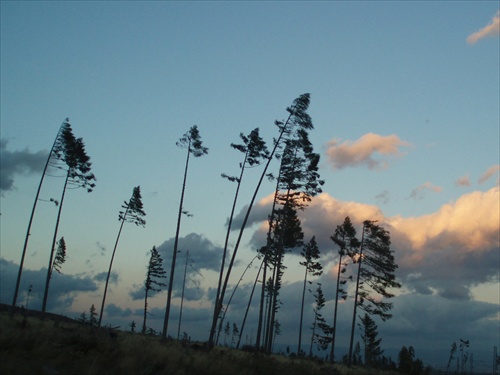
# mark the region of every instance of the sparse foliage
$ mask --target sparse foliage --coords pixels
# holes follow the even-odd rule
[[[119,212],[118,218],[120,222],[120,226],[113,250],[107,275],[99,317],[98,324],[99,328],[101,325],[102,319],[106,298],[107,291],[113,263],[118,244],[120,238],[124,223],[127,222],[136,224],[138,226],[145,226],[146,222],[143,218],[146,214],[143,209],[142,199],[140,190],[140,186],[138,186],[133,188],[133,192],[131,198],[122,205],[123,211]]]
[[[314,235],[309,242],[305,245],[301,253],[301,255],[305,260],[298,263],[306,268],[305,269],[302,296],[300,317],[298,347],[297,352],[300,353],[301,349],[302,329],[305,294],[307,282],[307,275],[316,276],[320,276],[322,273],[322,267],[318,260],[320,256],[320,252]]]
[[[188,170],[190,155],[196,157],[200,157],[208,153],[208,148],[203,146],[200,134],[196,125],[193,125],[176,144],[179,147],[187,150],[184,175],[183,180],[181,196],[179,207],[176,231],[172,256],[171,268],[169,278],[167,297],[164,321],[162,333],[162,341],[167,340],[167,335],[170,312],[172,294],[174,277],[178,247],[182,215],[184,211],[183,206],[184,197]]]
[[[66,244],[64,238],[62,236],[58,242],[58,245],[56,253],[53,264],[53,269],[57,271],[59,273],[61,273],[61,268],[62,264],[64,264],[66,260]]]
[[[364,361],[366,366],[373,367],[379,362],[380,358],[384,351],[382,350],[380,346],[382,339],[378,337],[377,325],[367,312],[361,319],[359,326],[363,332],[361,336],[364,344]]]
[[[166,272],[163,268],[163,260],[161,256],[154,245],[150,252],[150,257],[146,276],[145,285],[145,293],[144,316],[142,329],[142,333],[145,334],[146,332],[147,310],[148,302],[148,296],[150,292],[157,292],[161,291],[161,288],[167,286],[161,280],[166,278]]]

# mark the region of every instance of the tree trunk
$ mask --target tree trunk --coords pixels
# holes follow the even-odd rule
[[[189,256],[189,250],[187,250],[186,255],[186,259],[184,272],[183,285],[181,297],[181,301],[179,318],[177,336],[177,340],[179,340],[182,317],[183,306],[185,287],[186,279],[188,262]]]
[[[169,280],[169,286],[167,295],[166,308],[163,327],[161,341],[166,341],[168,328],[169,319],[171,304],[171,300],[174,278],[175,269],[179,238],[183,205],[184,196],[188,171],[189,159],[191,151],[191,138],[189,141],[187,156],[186,159],[184,175],[179,208],[177,224],[173,253],[172,258],[171,270]]]
[[[330,362],[333,364],[334,360],[335,340],[337,331],[337,316],[339,292],[339,288],[340,276],[342,264],[342,255],[340,255],[338,271],[337,278],[337,286],[335,298],[334,311],[333,329],[332,332],[332,343],[330,355]]]
[[[303,318],[304,302],[305,298],[305,294],[307,278],[307,264],[306,267],[305,276],[304,278],[303,289],[301,307],[300,319],[299,328],[299,332],[298,347],[297,352],[300,356],[301,348],[302,330]]]
[[[129,207],[129,205],[127,205],[127,207],[122,219],[118,234],[115,243],[111,258],[108,272],[105,285],[101,307],[97,326],[100,327],[101,325],[103,313],[107,292],[109,281],[110,276],[117,246],[121,235],[122,229],[126,219]]]
[[[53,152],[62,130],[63,123],[60,127],[55,139],[44,167],[41,179],[38,187],[33,206],[29,221],[25,239],[21,257],[17,279],[13,298],[12,307],[12,314],[16,305],[20,284],[24,262],[25,257],[28,245],[31,228],[35,212],[41,189],[48,166]]]
[[[352,322],[351,331],[349,351],[348,361],[348,365],[352,367],[352,356],[354,336],[356,316],[356,313],[358,302],[359,285],[360,279],[361,270],[362,256],[364,241],[365,225],[363,225],[362,237],[359,256],[358,265],[358,271],[356,285],[354,301],[354,305]]]
[[[59,224],[66,190],[67,184],[69,179],[70,169],[68,169],[59,206],[58,214],[52,243],[50,254],[45,286],[43,299],[42,306],[42,320],[45,314],[48,295],[49,286],[52,273],[52,269],[53,261],[55,246],[57,238]]]

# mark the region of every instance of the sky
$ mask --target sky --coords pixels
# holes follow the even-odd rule
[[[497,1],[453,2],[284,2],[31,2],[1,1],[0,101],[1,303],[11,303],[29,217],[44,164],[61,123],[68,117],[76,137],[82,137],[97,180],[93,193],[78,189],[67,191],[59,231],[67,243],[68,260],[52,279],[47,310],[73,317],[101,303],[105,277],[119,227],[118,213],[136,185],[141,187],[147,226],[125,225],[117,249],[103,323],[125,327],[133,320],[142,323],[143,287],[150,248],[157,246],[169,270],[186,154],[175,143],[196,123],[208,155],[190,161],[184,206],[193,216],[183,217],[169,334],[176,337],[186,249],[190,255],[181,330],[197,340],[207,340],[217,277],[235,185],[221,178],[221,173],[237,174],[242,155],[229,146],[257,127],[269,146],[278,133],[273,121],[287,118],[286,108],[302,93],[312,94],[309,110],[314,126],[309,136],[321,159],[319,172],[325,181],[322,194],[314,198],[300,216],[306,239],[317,236],[324,272],[315,282],[321,282],[327,300],[325,316],[332,319],[338,253],[330,237],[348,215],[360,233],[363,220],[376,220],[390,232],[401,290],[396,291],[391,321],[377,322],[384,350],[395,359],[402,345],[415,347],[416,356],[439,368],[446,367],[451,343],[469,339],[475,370],[490,371],[493,346],[500,346],[500,257],[499,128],[500,118],[499,39],[500,15]],[[32,227],[18,302],[39,310],[58,207],[49,199],[60,199],[63,180],[56,170],[44,182]],[[226,318],[239,326],[258,267],[255,260],[241,277],[262,243],[274,185],[267,181],[260,189],[230,282],[230,291],[241,278]],[[283,328],[275,347],[296,350],[303,271],[297,252],[286,255],[281,308],[277,317]],[[262,169],[248,169],[236,208],[235,228],[241,221]],[[340,306],[337,345],[341,356],[347,347],[353,296]],[[150,298],[150,326],[160,331],[165,309],[166,291]],[[257,304],[253,304],[242,342],[255,338]],[[303,338],[311,335],[313,298],[307,295]],[[231,232],[230,251],[236,240],[237,230]],[[269,168],[276,173],[279,166],[275,160]],[[28,301],[28,285],[34,285]]]

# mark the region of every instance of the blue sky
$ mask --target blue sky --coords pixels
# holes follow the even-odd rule
[[[239,155],[228,146],[257,126],[268,144],[276,134],[274,120],[286,117],[286,109],[299,94],[311,93],[310,112],[315,128],[310,137],[321,158],[320,174],[325,181],[324,192],[301,217],[307,234],[319,236],[326,270],[335,265],[335,252],[329,237],[347,214],[357,222],[378,218],[390,229],[404,291],[395,300],[394,320],[380,325],[387,348],[414,345],[419,356],[419,348],[447,351],[452,342],[478,329],[488,338],[474,341],[475,349],[487,352],[499,342],[498,332],[499,260],[499,73],[498,2],[19,2],[1,1],[1,210],[2,302],[11,302],[8,276],[19,262],[24,236],[43,161],[63,120],[68,116],[77,137],[83,137],[98,182],[94,193],[72,190],[66,198],[60,232],[68,242],[68,260],[63,269],[66,284],[76,288],[59,292],[55,275],[49,303],[53,310],[77,315],[91,304],[100,305],[103,284],[98,276],[106,270],[118,228],[117,216],[121,203],[129,198],[134,186],[141,185],[147,223],[145,228],[125,227],[114,266],[117,277],[107,301],[115,307],[103,320],[131,322],[142,303],[129,295],[143,283],[149,248],[164,244],[165,258],[171,257],[167,246],[173,238],[185,155],[174,143],[195,123],[210,154],[191,163],[185,206],[194,216],[184,219],[181,234],[190,250],[203,279],[199,275],[200,290],[193,283],[193,298],[184,317],[200,324],[192,336],[205,340],[207,310],[211,304],[209,287],[216,287],[214,262],[222,245],[234,187],[220,178],[220,173],[237,174]],[[23,291],[46,265],[56,210],[50,203],[41,202],[35,219],[23,280]],[[266,197],[273,192],[272,184],[263,186],[233,281],[237,281],[259,244],[260,223],[267,217]],[[456,303],[465,313],[440,334],[432,330],[407,342],[411,332],[423,332],[426,311],[440,311],[446,323],[456,314]],[[298,257],[290,254],[283,301],[291,317],[296,306],[292,300],[301,274]],[[258,170],[249,172],[237,211],[247,204],[258,177]],[[61,179],[49,178],[42,192],[43,199],[60,196]],[[165,295],[151,302],[160,312],[152,321],[159,329]],[[33,308],[40,300],[41,288],[34,287]],[[296,338],[283,336],[281,341],[295,346]],[[465,319],[475,325],[463,328]],[[325,275],[324,285],[334,282]]]

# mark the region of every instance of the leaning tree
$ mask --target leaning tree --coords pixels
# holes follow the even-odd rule
[[[352,365],[352,354],[356,316],[357,309],[358,307],[369,315],[379,316],[383,322],[391,318],[390,310],[392,309],[392,303],[385,300],[395,296],[389,289],[394,288],[400,288],[402,285],[395,280],[395,271],[398,267],[395,261],[393,252],[390,247],[390,233],[374,221],[366,220],[363,224],[362,236],[359,253],[355,254],[355,258],[358,265],[358,271],[356,285],[349,352],[349,364]]]
[[[56,250],[56,243],[61,216],[65,195],[68,188],[85,188],[87,192],[91,192],[95,186],[95,177],[91,170],[91,164],[90,159],[85,150],[85,146],[82,138],[76,139],[70,125],[68,124],[62,130],[60,139],[57,143],[53,151],[56,159],[63,162],[65,166],[56,166],[61,169],[66,168],[65,180],[61,197],[58,203],[59,207],[51,246],[45,286],[42,307],[42,318],[46,310],[49,287],[52,273],[54,254]]]
[[[165,315],[161,339],[162,341],[166,341],[170,313],[171,301],[173,286],[176,261],[178,250],[178,246],[182,214],[184,213],[183,204],[186,185],[189,162],[191,155],[196,158],[208,154],[208,148],[203,146],[197,125],[193,125],[176,144],[179,147],[187,150],[186,160],[180,201],[178,215],[176,231],[172,256],[171,268],[169,278]]]
[[[146,276],[145,285],[145,293],[144,312],[144,316],[142,330],[142,334],[146,333],[147,308],[148,306],[148,294],[151,292],[159,292],[166,284],[161,281],[162,279],[166,278],[166,272],[163,268],[163,260],[160,254],[154,245],[150,252],[150,257]]]
[[[70,126],[68,117],[61,125],[55,138],[54,142],[47,158],[37,190],[28,225],[24,242],[16,283],[13,297],[12,308],[13,313],[16,304],[18,295],[24,262],[29,240],[31,233],[31,228],[33,221],[34,216],[39,198],[44,179],[49,166],[52,159],[59,159],[60,155],[56,154],[55,151],[61,141],[63,130]]]
[[[331,237],[332,241],[339,247],[338,254],[339,252],[339,257],[337,273],[337,280],[334,307],[334,314],[332,334],[331,343],[330,360],[333,364],[334,359],[335,343],[337,328],[337,320],[338,302],[341,297],[344,301],[347,297],[345,286],[347,279],[341,280],[341,274],[345,273],[347,263],[343,262],[344,255],[350,257],[357,253],[360,245],[359,241],[356,237],[356,231],[349,217],[346,217],[342,225],[338,225],[334,233]],[[352,281],[352,274],[350,278]]]
[[[107,275],[100,312],[98,323],[97,324],[100,328],[102,320],[103,312],[105,304],[107,291],[113,263],[116,251],[123,227],[125,222],[133,223],[139,226],[145,227],[146,222],[143,217],[147,215],[146,214],[143,209],[143,204],[139,186],[133,188],[133,192],[131,197],[128,202],[124,201],[122,207],[124,210],[119,212],[118,218],[120,222],[120,226],[113,250]]]
[[[231,147],[243,153],[244,155],[243,160],[240,164],[240,173],[238,177],[222,174],[222,177],[227,179],[232,182],[236,182],[237,184],[231,212],[229,217],[220,270],[213,315],[209,339],[209,343],[213,343],[217,320],[221,314],[223,303],[226,285],[222,289],[222,283],[225,265],[225,261],[228,249],[229,236],[231,231],[234,214],[241,185],[245,170],[249,168],[258,166],[269,157],[269,152],[264,141],[259,134],[259,128],[254,128],[247,137],[242,133],[239,134],[244,144],[236,144],[232,143]]]

